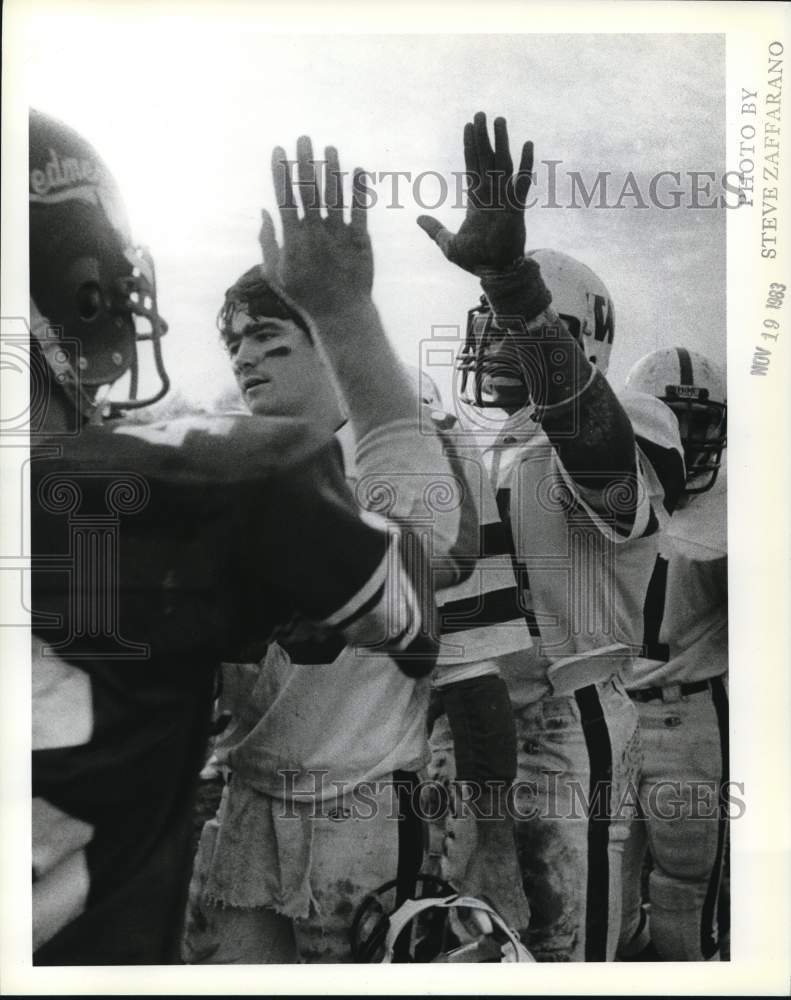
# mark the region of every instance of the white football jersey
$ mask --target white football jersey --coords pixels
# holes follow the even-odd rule
[[[347,645],[336,635],[307,628],[282,638],[273,646],[260,670],[243,665],[227,665],[225,675],[233,728],[223,734],[221,758],[255,788],[277,798],[305,795],[320,801],[363,781],[389,781],[394,770],[416,771],[427,762],[426,716],[430,686],[428,679],[416,681],[404,675],[389,656]],[[461,462],[464,482],[458,486],[475,501],[480,548],[468,556],[476,565],[462,582],[436,595],[442,618],[442,641],[434,682],[440,685],[497,671],[496,657],[529,648],[531,639],[519,601],[509,553],[484,558],[486,551],[504,552],[497,539],[499,523],[493,496],[483,465],[470,458]],[[442,463],[418,467],[413,428],[389,425],[356,447],[348,424],[338,434],[347,476],[362,506],[379,498],[388,519],[407,515],[417,499],[438,491],[430,507],[436,556],[452,542],[460,521],[455,485],[435,471]]]
[[[499,674],[499,658],[525,652],[533,645],[526,614],[517,585],[510,543],[501,523],[495,497],[480,450],[474,448],[452,449],[455,460],[466,489],[474,500],[479,522],[478,545],[461,557],[474,566],[468,577],[452,587],[440,590],[435,594],[441,621],[439,657],[433,676],[434,686],[440,687],[485,674]]]
[[[429,759],[425,722],[430,690],[429,678],[414,680],[404,675],[388,655],[348,645],[337,634],[301,622],[289,633],[278,637],[259,670],[230,665],[225,669],[230,687],[240,692],[227,707],[234,717],[234,728],[223,736],[219,758],[256,789],[279,799],[303,795],[320,802],[361,782],[391,779],[393,770],[417,770]],[[440,441],[427,439],[425,452],[415,453],[415,428],[404,421],[380,427],[359,444],[366,449],[365,471],[372,479],[363,486],[371,498],[381,496],[388,501],[387,517],[407,516],[421,498],[424,477],[443,478],[430,470],[443,467]],[[432,518],[433,538],[441,549],[455,536],[460,514],[450,506],[446,517]],[[338,434],[351,486],[357,485],[354,475],[355,444],[348,425]]]
[[[664,504],[683,481],[683,454],[676,421],[669,409],[652,396],[630,393],[620,399],[633,424],[636,441],[637,497],[627,499],[636,511],[633,520],[618,521],[619,496],[614,493],[607,498],[598,490],[587,489],[570,477],[541,427],[518,414],[506,421],[494,445],[485,451],[500,512],[511,528],[518,582],[528,592],[534,618],[533,634],[539,638],[537,651],[503,671],[513,701],[518,708],[554,691],[567,691],[562,675],[567,665],[574,675],[572,689],[620,673],[641,650],[645,598],[659,547],[659,527],[669,519]]]
[[[644,656],[636,660],[624,678],[627,688],[634,689],[700,681],[725,674],[728,665],[727,528],[727,475],[724,463],[712,491],[692,496],[673,515],[661,539],[645,607]]]

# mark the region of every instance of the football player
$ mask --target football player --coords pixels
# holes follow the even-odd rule
[[[576,260],[550,250],[525,254],[524,206],[531,181],[532,143],[524,144],[519,170],[514,174],[504,118],[494,121],[494,149],[490,143],[485,116],[480,112],[464,129],[465,165],[470,184],[465,221],[455,236],[430,216],[417,221],[452,262],[478,276],[486,299],[471,315],[461,359],[462,377],[472,406],[501,408],[508,416],[487,455],[514,562],[526,591],[537,644],[529,655],[516,655],[506,677],[516,713],[518,772],[514,802],[522,877],[532,913],[526,943],[538,961],[612,960],[620,931],[621,854],[632,806],[627,800],[638,762],[637,714],[617,675],[641,641],[642,600],[657,550],[656,528],[683,483],[683,464],[677,426],[652,401],[626,411],[604,378],[614,331],[614,312],[609,294],[596,276]]]
[[[515,652],[526,652],[532,645],[528,624],[520,606],[511,559],[497,543],[502,533],[495,498],[478,447],[469,441],[456,416],[446,411],[436,384],[423,370],[407,369],[425,407],[424,418],[432,420],[448,453],[459,464],[466,488],[477,498],[478,544],[456,555],[473,569],[469,579],[437,593],[442,643],[432,682],[428,724],[431,758],[423,791],[425,816],[429,820],[425,873],[441,877],[467,896],[483,896],[494,902],[515,929],[527,926],[529,909],[519,879],[514,846],[513,819],[508,810],[508,797],[516,772],[516,744],[513,714],[506,684],[500,675],[499,658]]]
[[[428,770],[426,812],[439,822],[430,825],[428,871],[455,885],[464,895],[488,897],[514,928],[521,930],[528,925],[529,908],[522,889],[514,843],[513,818],[508,809],[508,798],[516,773],[516,732],[507,686],[501,675],[500,661],[516,653],[527,655],[532,645],[528,624],[520,605],[513,565],[500,545],[501,525],[494,494],[478,447],[471,447],[454,416],[436,408],[432,412],[448,454],[461,464],[467,489],[474,483],[479,528],[476,547],[456,554],[474,569],[469,580],[437,593],[442,643],[434,674],[428,718],[431,758]]]
[[[193,418],[141,426],[119,419],[102,423],[102,416],[149,404],[168,391],[159,345],[163,332],[151,257],[133,248],[115,183],[93,148],[76,131],[35,110],[30,115],[31,452],[33,700],[33,944],[35,965],[158,964],[176,960],[191,859],[188,850],[194,785],[203,756],[217,664],[263,652],[275,626],[297,613],[356,644],[383,647],[410,677],[428,674],[436,659],[433,606],[421,541],[391,520],[362,519],[337,465],[333,437],[299,419]],[[334,286],[358,276],[361,264],[341,231],[321,236],[307,231],[290,255],[298,270],[310,262],[314,279]],[[381,379],[376,404],[358,418],[369,433],[367,455],[381,462],[380,427],[409,413],[413,394],[391,379]],[[137,347],[151,340],[161,384],[147,399],[138,398]],[[380,350],[379,329],[368,325],[346,337],[347,349],[364,354]],[[443,469],[441,450],[427,435],[413,435],[412,448],[436,469]],[[109,402],[105,391],[129,372],[128,397]],[[334,300],[327,302],[327,332],[344,323]]]
[[[678,961],[719,960],[718,904],[727,838],[727,802],[722,799],[724,782],[728,781],[728,661],[726,477],[722,456],[726,443],[727,402],[725,373],[708,358],[682,347],[659,349],[639,360],[627,376],[626,390],[658,396],[678,420],[687,470],[685,490],[663,536],[646,598],[644,649],[627,676],[627,689],[639,712],[644,757],[639,788],[641,816],[634,824],[625,850],[623,923],[621,957]],[[647,847],[653,863],[648,882],[649,907],[641,908],[641,876]]]
[[[394,882],[399,902],[413,894],[423,858],[423,838],[417,800],[417,770],[425,765],[428,685],[397,675],[384,656],[374,657],[331,636],[297,626],[272,649],[260,669],[237,665],[226,671],[233,724],[215,749],[216,759],[232,772],[217,817],[204,826],[193,876],[184,951],[186,961],[220,963],[351,962],[351,917],[365,898],[385,883]],[[335,364],[344,407],[316,336],[313,317],[296,300],[310,298],[304,276],[284,269],[300,221],[284,217],[282,251],[266,214],[261,237],[265,266],[252,268],[227,291],[218,324],[246,404],[254,414],[268,418],[291,414],[337,434],[344,467],[362,507],[385,509],[388,518],[455,523],[460,511],[472,528],[454,548],[454,561],[467,564],[468,580],[448,590],[449,578],[434,574],[443,599],[450,648],[439,656],[492,701],[488,721],[499,711],[512,734],[513,725],[506,693],[504,714],[495,661],[498,652],[523,648],[531,640],[516,609],[515,585],[510,564],[503,566],[511,603],[488,620],[485,632],[473,613],[482,584],[472,571],[478,563],[478,497],[486,483],[452,459],[455,480],[442,476],[438,462],[423,463],[411,443],[416,426],[435,439],[431,421],[418,413],[414,388],[412,414],[387,430],[387,462],[371,467],[371,434],[353,416],[358,397],[371,391],[342,365]],[[327,215],[311,217],[315,168],[310,147],[300,139],[298,156],[305,227],[344,227],[336,152],[327,149],[322,187],[328,194]],[[497,860],[511,850],[511,883],[502,888],[509,917],[526,920],[524,897],[513,881],[517,870],[513,835],[504,815],[498,827]],[[512,779],[513,736],[508,745],[477,749],[476,767],[490,767],[486,777],[499,778],[502,767]],[[347,280],[344,290],[350,330],[377,318],[371,301],[355,301],[355,289]],[[281,208],[291,200],[284,160],[276,150],[273,174]],[[395,357],[383,352],[377,359],[392,380],[412,381]],[[323,327],[328,289],[310,302]],[[370,244],[363,229],[357,235],[357,252],[370,257]],[[370,279],[356,294],[370,297]],[[480,738],[492,739],[491,725]]]

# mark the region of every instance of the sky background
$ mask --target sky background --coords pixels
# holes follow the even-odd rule
[[[136,240],[151,247],[157,267],[161,311],[170,325],[164,354],[174,385],[195,402],[209,405],[233,384],[213,321],[227,286],[258,258],[259,208],[275,208],[268,163],[273,144],[282,144],[293,157],[298,134],[309,133],[317,150],[337,144],[343,170],[442,172],[462,171],[461,129],[477,109],[507,117],[514,156],[526,137],[535,142],[539,205],[527,214],[528,247],[550,246],[577,256],[602,276],[615,302],[617,328],[609,376],[617,388],[636,359],[657,347],[684,344],[725,362],[725,209],[639,209],[627,198],[624,208],[545,208],[546,160],[560,160],[558,201],[567,200],[569,170],[579,170],[590,184],[600,170],[612,172],[610,201],[615,201],[628,171],[633,171],[647,200],[649,178],[659,171],[725,171],[724,44],[722,35],[276,35],[248,13],[192,18],[158,14],[143,4],[133,13],[33,17],[24,56],[31,104],[67,121],[93,143],[120,183]],[[374,296],[397,350],[408,363],[417,364],[433,326],[460,327],[479,294],[476,279],[449,265],[413,220],[421,212],[408,183],[399,182],[401,208],[391,208],[390,181],[376,186],[380,202],[369,212],[376,267]],[[464,215],[450,202],[432,212],[454,231]],[[450,371],[432,370],[444,394],[449,391]],[[436,198],[437,182],[426,180],[423,199]]]

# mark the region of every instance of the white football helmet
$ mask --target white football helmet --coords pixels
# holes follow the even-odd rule
[[[611,296],[603,282],[588,266],[568,255],[551,249],[539,249],[525,254],[539,263],[543,280],[552,294],[552,307],[565,322],[573,336],[579,340],[589,361],[596,366],[603,375],[607,374],[615,329],[615,312]]]
[[[417,880],[416,898],[410,898],[397,905],[397,884],[394,879],[367,896],[357,910],[350,933],[352,954],[356,962],[379,963],[406,962],[410,963],[531,962],[536,961],[522,943],[519,936],[486,900],[460,895],[447,883],[432,876],[420,875]]]
[[[612,299],[604,283],[589,267],[567,254],[549,249],[538,249],[525,254],[539,263],[542,277],[552,295],[552,306],[581,345],[588,360],[606,375],[615,331],[615,314]],[[507,360],[493,357],[490,350],[493,341],[502,338],[502,334],[494,323],[490,307],[484,296],[480,303],[468,313],[466,338],[457,360],[457,371],[460,376],[460,398],[468,404],[479,407],[519,407],[529,402],[522,372],[509,370]]]
[[[678,418],[681,440],[684,448],[687,473],[685,493],[698,494],[711,489],[718,476],[722,454],[727,442],[727,384],[724,371],[705,356],[681,347],[658,349],[639,360],[630,371],[626,383],[627,390],[643,392],[656,396],[670,407]]]

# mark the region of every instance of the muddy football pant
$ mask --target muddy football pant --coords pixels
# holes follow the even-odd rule
[[[377,793],[366,792],[365,808],[348,795],[319,805],[313,822],[310,881],[313,902],[308,916],[294,920],[268,906],[244,908],[214,904],[202,892],[223,812],[205,824],[194,865],[182,954],[187,963],[234,964],[340,963],[352,961],[350,931],[356,911],[367,895],[394,878],[398,880],[398,902],[414,894],[415,880],[422,862],[424,845],[422,824],[415,806],[419,792],[416,774],[400,770],[393,773],[393,781],[377,783]],[[270,858],[273,867],[280,863],[277,857]]]
[[[640,938],[650,939],[663,960],[698,961],[717,958],[719,950],[717,915],[727,837],[725,794],[728,768],[728,701],[724,678],[713,678],[706,690],[669,700],[656,699],[638,704],[644,759],[639,788],[641,817],[635,822],[625,848],[622,953],[627,955],[630,943]],[[646,917],[641,911],[641,878],[646,850],[650,852],[653,866],[648,879],[649,910],[648,933],[642,925]]]
[[[613,961],[621,924],[621,875],[624,845],[635,810],[635,782],[639,767],[640,745],[635,708],[619,681],[612,680],[579,689],[569,696],[546,697],[517,712],[518,770],[513,803],[520,868],[532,918],[524,942],[538,961]]]

